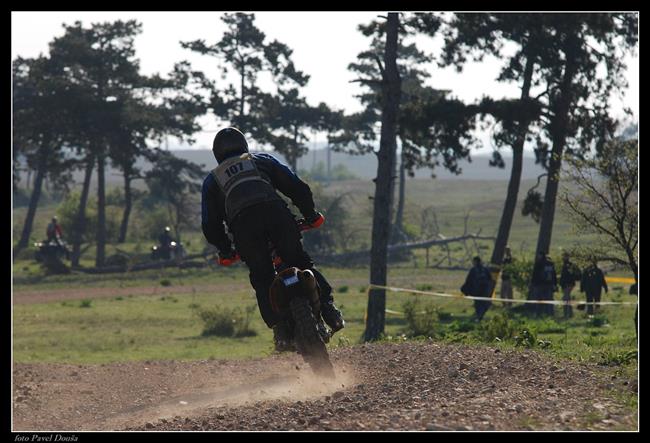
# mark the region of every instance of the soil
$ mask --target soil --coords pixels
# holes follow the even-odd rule
[[[317,379],[298,354],[287,353],[251,360],[152,361],[88,365],[15,363],[13,367],[13,431],[145,430],[149,431],[266,430],[467,430],[638,430],[637,410],[626,405],[623,399],[638,392],[638,380],[618,378],[610,369],[595,365],[554,360],[530,350],[501,350],[489,347],[442,344],[431,342],[387,343],[383,342],[334,349],[330,354],[338,375],[335,380]]]

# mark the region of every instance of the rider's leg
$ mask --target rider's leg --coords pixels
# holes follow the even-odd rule
[[[269,298],[269,289],[275,277],[275,272],[268,248],[268,239],[265,234],[264,218],[257,207],[253,207],[239,215],[231,227],[236,249],[242,260],[249,267],[249,276],[251,284],[255,290],[259,309],[262,317],[270,329],[280,320],[280,316],[272,310]]]

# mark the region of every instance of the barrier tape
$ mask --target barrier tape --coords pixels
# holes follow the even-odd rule
[[[442,297],[457,298],[488,301],[502,301],[512,303],[546,304],[566,306],[565,305],[575,306],[580,305],[601,305],[637,305],[639,302],[609,302],[605,301],[597,302],[591,302],[572,300],[573,301],[553,300],[534,300],[512,299],[507,299],[496,297],[486,297],[466,296],[462,294],[451,294],[436,292],[431,292],[412,289],[375,285],[371,283],[368,288],[368,292],[372,289],[384,289],[393,292],[402,292],[437,296]],[[389,313],[397,313],[393,311]]]
[[[605,277],[606,282],[609,283],[627,283],[632,284],[636,283],[634,278],[618,277]]]

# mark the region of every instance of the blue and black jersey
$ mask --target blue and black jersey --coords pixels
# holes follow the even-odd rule
[[[309,186],[304,182],[287,166],[268,153],[254,153],[250,156],[262,177],[268,184],[251,181],[241,184],[230,193],[227,202],[224,193],[212,173],[208,174],[203,183],[202,190],[202,230],[207,241],[218,248],[222,253],[232,250],[231,242],[225,231],[224,222],[229,224],[235,222],[241,210],[249,206],[265,201],[273,201],[284,202],[275,190],[287,196],[306,218],[315,213],[313,197]],[[271,191],[266,191],[264,187],[268,187]]]

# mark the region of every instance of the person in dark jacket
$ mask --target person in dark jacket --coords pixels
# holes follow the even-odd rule
[[[486,298],[486,300],[474,300],[475,313],[477,322],[481,320],[491,305],[490,296],[490,288],[492,287],[493,279],[490,270],[482,264],[480,257],[473,257],[473,265],[468,274],[464,283],[461,288],[462,293],[469,296],[480,297]]]
[[[563,295],[562,300],[568,303],[564,306],[564,318],[569,318],[573,316],[572,305],[567,304],[571,302],[571,293],[575,286],[576,282],[581,279],[581,272],[577,265],[571,262],[569,254],[566,251],[563,255],[563,262],[560,279],[560,285]]]
[[[547,255],[545,251],[539,251],[533,270],[531,282],[532,286],[532,297],[534,300],[549,301],[553,300],[553,293],[557,291],[557,277],[554,265],[551,259]],[[538,303],[535,310],[537,315],[554,315],[554,308],[553,304],[545,303]]]
[[[286,265],[304,270],[309,269],[313,272],[320,287],[321,316],[334,333],[345,326],[340,312],[334,304],[331,287],[320,272],[316,269],[310,256],[304,251],[298,226],[293,215],[276,190],[288,197],[304,217],[307,223],[317,227],[324,220],[323,215],[316,211],[310,187],[285,165],[271,155],[264,153],[249,153],[246,139],[238,129],[230,127],[217,132],[213,144],[213,153],[218,165],[204,180],[202,190],[202,230],[207,241],[218,248],[220,260],[224,264],[234,259],[239,255],[249,268],[250,281],[255,290],[261,316],[269,328],[273,328],[276,348],[281,351],[290,340],[287,323],[272,310],[269,299],[269,289],[275,277],[275,272],[269,248],[270,243],[274,245],[279,256]],[[232,239],[226,234],[226,226]]]
[[[595,310],[599,311],[599,307],[597,304],[594,311],[594,302],[600,303],[602,290],[604,287],[606,294],[608,291],[608,287],[602,270],[598,268],[596,260],[592,260],[591,264],[583,271],[580,288],[580,291],[586,293],[587,305],[587,315],[593,315]]]

